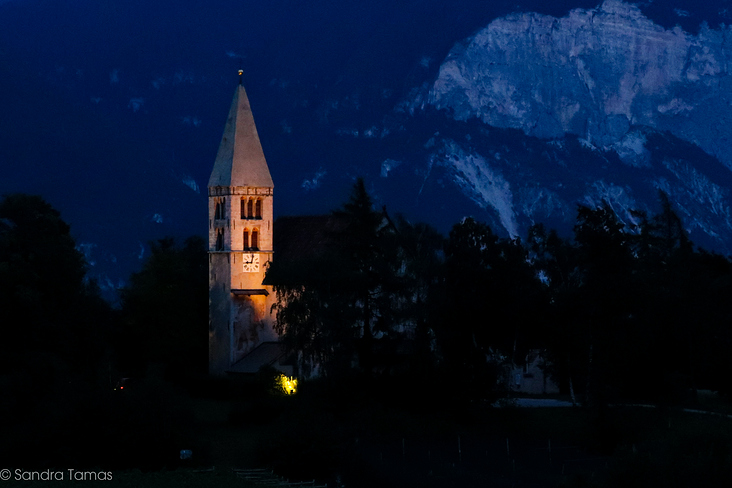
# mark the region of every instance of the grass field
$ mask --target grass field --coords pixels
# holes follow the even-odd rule
[[[298,396],[219,401],[199,399],[191,401],[200,427],[200,444],[206,452],[207,463],[225,471],[235,467],[267,467],[289,480],[316,480],[349,487],[472,487],[533,486],[537,487],[692,486],[728,486],[732,480],[732,420],[722,416],[686,413],[679,408],[611,407],[598,412],[580,408],[493,408],[487,405],[454,406],[378,396],[326,393],[305,388]],[[696,407],[714,407],[725,411],[726,404],[712,395]]]
[[[325,388],[318,385],[304,385],[296,396],[232,394],[223,396],[189,395],[177,389],[175,396],[165,396],[177,411],[168,419],[156,413],[157,421],[170,422],[180,443],[175,449],[191,449],[194,455],[190,462],[177,462],[143,471],[123,468],[113,470],[113,481],[4,481],[1,486],[242,487],[257,486],[237,478],[232,468],[267,468],[283,479],[294,481],[316,480],[331,487],[367,488],[414,487],[573,487],[729,487],[732,482],[732,419],[719,415],[686,413],[679,408],[608,407],[604,409],[568,408],[494,408],[486,404],[462,404],[443,398],[438,402],[396,393]],[[727,412],[728,404],[709,392],[691,407]]]

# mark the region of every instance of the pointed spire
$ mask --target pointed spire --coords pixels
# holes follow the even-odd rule
[[[258,135],[250,105],[242,80],[243,71],[239,69],[239,84],[236,89],[212,173],[208,185],[210,187],[232,187],[236,186],[255,187],[274,187]]]

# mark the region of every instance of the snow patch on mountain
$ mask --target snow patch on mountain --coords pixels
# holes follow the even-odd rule
[[[179,70],[173,76],[173,84],[195,84],[196,80],[195,76],[191,71]]]
[[[510,185],[497,169],[491,167],[484,157],[476,153],[467,152],[454,141],[446,140],[441,152],[433,154],[433,163],[440,164],[449,169],[453,175],[456,183],[467,196],[482,208],[491,208],[497,212],[501,224],[512,238],[519,236],[519,227],[516,220],[516,215],[513,205],[513,195]]]
[[[319,188],[322,182],[323,178],[327,175],[327,171],[322,168],[320,168],[311,179],[307,179],[303,180],[301,186],[304,190],[309,191]]]
[[[83,254],[85,260],[88,265],[92,267],[96,265],[96,261],[93,256],[93,252],[98,246],[97,244],[89,242],[82,242],[77,244],[76,249]]]
[[[350,128],[340,128],[336,130],[336,134],[340,136],[350,136],[355,138],[359,137],[360,134],[358,129]]]
[[[380,176],[384,178],[388,177],[389,173],[390,172],[401,165],[403,161],[399,161],[392,159],[387,159],[382,162]]]
[[[644,133],[640,131],[633,131],[627,133],[623,138],[612,146],[622,162],[634,167],[650,167],[650,153],[645,147],[647,139]]]
[[[161,77],[157,77],[151,81],[151,85],[157,90],[159,90],[166,82],[165,78]]]
[[[663,165],[673,177],[681,181],[682,185],[665,178],[659,178],[654,182],[657,188],[669,194],[680,211],[690,229],[698,229],[707,234],[716,237],[720,237],[719,231],[732,229],[732,212],[729,205],[730,190],[715,183],[684,160],[664,159]]]
[[[128,103],[128,108],[132,110],[132,111],[136,113],[143,107],[145,103],[145,99],[140,97],[135,97],[137,98],[131,98]]]
[[[197,193],[200,193],[200,189],[198,184],[197,183],[194,178],[189,175],[181,175],[180,180],[183,184],[187,186],[192,190]]]
[[[647,210],[632,195],[632,189],[626,186],[621,186],[614,183],[603,180],[597,180],[590,186],[584,200],[584,204],[591,208],[596,208],[601,206],[605,203],[609,204],[620,220],[632,228],[640,224],[640,220],[636,213],[639,210]]]
[[[196,127],[200,127],[202,122],[201,119],[195,116],[185,116],[183,117],[182,118],[182,123],[189,126]]]
[[[536,185],[524,188],[519,190],[519,207],[520,213],[529,217],[532,223],[542,223],[546,222],[548,218],[558,218],[562,220],[571,220],[574,216],[574,209],[569,210],[566,204],[558,193],[547,188]]]

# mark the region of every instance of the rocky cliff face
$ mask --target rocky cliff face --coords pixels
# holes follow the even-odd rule
[[[607,0],[595,9],[575,9],[562,19],[535,13],[516,13],[496,20],[453,48],[441,66],[435,80],[408,106],[417,117],[435,107],[445,122],[425,147],[431,148],[429,168],[440,167],[461,193],[486,211],[494,228],[513,236],[523,236],[527,227],[537,221],[570,231],[578,203],[593,206],[607,200],[625,222],[633,224],[635,210],[654,211],[658,189],[667,192],[697,243],[724,252],[732,252],[732,171],[732,130],[727,122],[732,118],[732,28],[702,26],[697,34],[689,34],[678,27],[666,29],[646,18],[637,7],[615,0]],[[462,129],[465,137],[454,137]]]
[[[594,10],[577,9],[562,18],[530,13],[515,14],[496,20],[469,39],[454,48],[443,64],[429,94],[429,102],[438,108],[450,109],[458,121],[476,117],[493,126],[519,128],[529,135],[545,138],[556,138],[568,133],[576,134],[597,147],[627,146],[629,141],[624,141],[632,125],[641,125],[669,131],[678,137],[695,143],[732,168],[728,121],[732,118],[732,80],[729,75],[732,61],[732,27],[711,28],[703,26],[698,35],[687,34],[679,28],[664,29],[643,16],[638,7],[615,0],[608,0]]]

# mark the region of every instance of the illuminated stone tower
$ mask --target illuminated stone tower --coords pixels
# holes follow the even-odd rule
[[[275,302],[273,288],[262,284],[267,267],[273,256],[273,183],[257,132],[249,101],[239,71],[240,82],[235,92],[221,142],[208,185],[209,227],[209,374],[224,375],[230,367],[260,343],[277,339],[272,327],[271,305]]]

